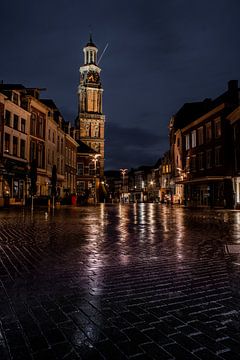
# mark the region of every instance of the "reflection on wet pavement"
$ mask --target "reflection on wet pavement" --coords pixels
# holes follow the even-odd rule
[[[155,204],[103,205],[93,207],[69,208],[56,210],[45,215],[46,210],[36,210],[33,214],[25,210],[13,211],[1,210],[0,217],[0,359],[168,359],[240,359],[239,283],[240,255],[240,212],[214,211],[191,211],[186,209]]]

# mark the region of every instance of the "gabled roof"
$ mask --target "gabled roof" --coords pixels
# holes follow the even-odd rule
[[[77,153],[92,154],[98,154],[98,152],[97,152],[86,144],[80,140],[77,140],[77,142],[79,145],[77,148]]]

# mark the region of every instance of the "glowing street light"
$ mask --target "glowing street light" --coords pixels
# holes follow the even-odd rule
[[[90,160],[94,163],[94,204],[96,204],[96,198],[97,200],[96,195],[96,176],[97,162],[99,158],[100,156],[101,158],[101,154],[92,154],[89,156],[93,159]]]
[[[125,186],[124,182],[124,178],[128,170],[129,169],[123,168],[125,169],[120,169],[121,174],[123,178],[123,182],[122,186],[123,190],[123,201],[124,199],[124,184]]]

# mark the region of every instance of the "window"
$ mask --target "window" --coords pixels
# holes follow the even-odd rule
[[[189,150],[190,148],[190,138],[188,133],[185,137],[185,142],[186,150]]]
[[[99,137],[99,126],[96,126],[95,128],[94,135],[95,137]]]
[[[51,130],[49,128],[48,133],[48,140],[52,139],[51,138]]]
[[[194,172],[196,171],[196,155],[194,155],[191,157],[190,168],[193,173]]]
[[[17,93],[13,92],[12,97],[13,104],[14,103],[17,105],[19,105],[19,95]]]
[[[77,181],[77,193],[79,193],[84,192],[85,188],[85,182],[83,181]]]
[[[9,153],[10,151],[10,134],[5,133],[5,148],[4,148],[6,153]]]
[[[215,138],[219,138],[221,135],[221,121],[222,120],[218,119],[214,121],[216,122],[214,124],[215,130]]]
[[[32,113],[31,118],[31,127],[30,131],[31,135],[34,135],[35,137],[36,133],[36,114],[34,113]]]
[[[89,137],[90,135],[90,125],[88,125],[90,124],[86,125],[85,132],[85,136]]]
[[[52,136],[52,142],[55,143],[55,133],[53,131]]]
[[[13,137],[13,154],[14,156],[18,156],[18,138],[14,136]]]
[[[87,165],[84,169],[84,173],[85,175],[89,175],[89,168]]]
[[[89,166],[89,175],[94,176],[96,171],[95,172],[94,163],[90,163]]]
[[[84,174],[84,164],[82,163],[77,163],[77,175],[79,176],[83,176]]]
[[[212,167],[212,150],[207,150],[206,153],[206,168],[208,169]]]
[[[63,154],[63,139],[61,139],[61,154]]]
[[[215,148],[215,166],[221,166],[221,146],[219,146]]]
[[[25,140],[21,139],[20,142],[20,157],[24,159],[25,159],[25,152],[26,144]]]
[[[42,116],[40,116],[38,120],[38,136],[42,138],[44,137],[44,120]]]
[[[49,165],[50,164],[51,164],[50,154],[50,150],[49,148],[47,154],[48,152],[48,160],[47,160]]]
[[[206,141],[209,142],[212,138],[212,127],[211,122],[210,122],[206,124]]]
[[[18,130],[18,127],[19,119],[18,115],[14,114],[14,119],[13,128],[17,130]]]
[[[196,130],[193,130],[191,134],[192,140],[192,148],[196,147]]]
[[[40,168],[44,168],[45,160],[45,148],[43,143],[38,143],[38,167]]]
[[[204,154],[203,153],[199,153],[198,156],[198,168],[199,170],[203,170],[204,168],[204,155],[203,157]]]
[[[203,127],[201,127],[197,129],[198,139],[198,145],[202,145],[203,143]]]
[[[30,144],[30,162],[34,160],[35,158],[36,160],[36,143],[32,141]]]
[[[60,138],[58,135],[57,140],[57,150],[59,153],[60,143]]]
[[[21,121],[21,132],[25,133],[26,131],[26,120],[22,118]]]
[[[8,126],[10,126],[11,119],[11,115],[10,111],[6,110],[5,115],[5,124]]]

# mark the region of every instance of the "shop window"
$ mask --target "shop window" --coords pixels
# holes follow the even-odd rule
[[[85,182],[83,181],[77,181],[77,193],[79,193],[84,192],[85,188]]]

